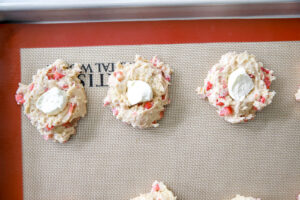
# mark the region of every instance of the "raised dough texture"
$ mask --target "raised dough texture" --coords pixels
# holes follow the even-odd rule
[[[152,185],[152,187],[151,192],[144,194],[142,194],[138,197],[131,199],[132,200],[176,200],[177,196],[176,198],[173,193],[165,186],[163,182],[161,182],[155,181]]]
[[[19,87],[16,93],[16,99],[19,104],[23,103],[24,112],[31,122],[37,128],[40,133],[46,140],[51,139],[63,143],[67,141],[76,131],[77,121],[86,114],[86,106],[87,100],[85,91],[78,77],[79,73],[81,72],[80,65],[76,64],[70,69],[69,64],[61,60],[56,60],[54,63],[45,68],[39,69],[36,75],[34,75],[31,83],[27,85],[19,83]],[[65,91],[67,98],[67,104],[64,109],[55,115],[49,115],[44,113],[37,108],[36,105],[38,98],[50,89],[56,87]]]
[[[239,54],[235,52],[229,52],[221,57],[220,61],[211,68],[204,82],[204,86],[196,89],[201,98],[205,99],[207,98],[210,104],[216,107],[220,116],[224,116],[225,120],[231,123],[235,123],[246,122],[254,118],[256,114],[256,112],[261,110],[272,102],[275,92],[269,90],[272,81],[276,79],[273,75],[273,71],[265,68],[261,62],[257,62],[254,55],[244,52]],[[230,97],[228,90],[228,79],[231,73],[239,68],[244,68],[246,72],[253,81],[254,87],[246,97],[241,101],[237,101]]]
[[[121,63],[117,63],[116,71],[110,76],[108,81],[109,87],[106,98],[104,100],[104,106],[110,105],[114,116],[118,119],[128,124],[130,124],[134,127],[144,128],[153,127],[160,125],[156,122],[163,117],[165,108],[163,107],[170,103],[168,92],[168,87],[170,84],[170,80],[172,71],[169,66],[160,61],[155,57],[150,61],[145,59],[137,54],[134,63],[127,63],[123,65]],[[133,81],[136,80],[140,80],[149,84],[152,89],[153,95],[153,99],[150,101],[137,104],[131,106],[127,96],[127,85],[128,81]]]
[[[262,200],[259,198],[247,197],[238,195],[236,195],[236,197],[231,200]]]

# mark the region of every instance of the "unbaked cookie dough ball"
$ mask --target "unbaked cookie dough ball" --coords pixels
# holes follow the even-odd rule
[[[273,71],[265,68],[261,62],[257,62],[255,56],[246,52],[241,53],[239,54],[235,52],[229,52],[221,57],[220,61],[211,68],[204,82],[204,86],[196,89],[201,98],[205,99],[207,98],[210,104],[217,108],[218,114],[228,122],[233,123],[247,122],[255,117],[257,111],[261,111],[265,107],[271,103],[275,93],[274,91],[270,91],[271,82],[276,79],[273,75]]]
[[[144,194],[142,194],[138,197],[131,199],[132,200],[176,200],[177,196],[176,198],[171,191],[165,186],[163,182],[161,182],[155,181],[152,186],[151,192]]]
[[[262,200],[260,198],[246,197],[238,195],[236,195],[236,197],[231,200]]]
[[[18,104],[23,106],[25,114],[31,122],[38,130],[45,140],[52,139],[61,143],[65,143],[69,139],[71,135],[75,134],[78,120],[86,115],[86,106],[87,100],[85,91],[78,77],[79,73],[81,72],[80,65],[76,63],[71,69],[69,64],[61,60],[56,60],[54,63],[45,68],[38,70],[36,75],[33,76],[32,81],[28,86],[19,82],[19,87],[16,93],[15,98]]]
[[[170,84],[172,70],[165,64],[155,57],[150,61],[145,59],[137,54],[134,63],[127,63],[123,65],[121,63],[117,63],[117,67],[114,73],[110,75],[108,83],[109,87],[106,98],[104,100],[104,106],[110,105],[113,115],[118,119],[128,124],[130,124],[134,127],[142,128],[155,127],[159,126],[158,121],[164,116],[165,106],[170,103],[168,88]]]

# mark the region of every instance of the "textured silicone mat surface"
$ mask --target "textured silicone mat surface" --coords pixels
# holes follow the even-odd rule
[[[42,68],[60,58],[72,63],[77,62],[84,64],[86,70],[81,77],[85,84],[88,100],[88,115],[79,122],[76,135],[65,145],[44,141],[36,129],[32,126],[27,118],[22,115],[22,135],[24,199],[109,199],[113,200],[128,199],[150,190],[151,183],[157,179],[165,182],[181,200],[219,200],[229,199],[237,193],[259,197],[265,200],[293,200],[300,190],[300,103],[295,103],[294,94],[300,81],[300,42],[267,42],[265,43],[229,43],[115,46],[89,47],[21,49],[21,78],[23,83],[28,84],[38,68]],[[246,50],[256,56],[266,67],[275,71],[276,79],[270,88],[277,92],[273,103],[257,115],[256,119],[246,124],[232,125],[226,122],[217,115],[214,108],[205,101],[199,99],[195,91],[198,85],[202,85],[208,71],[213,64],[217,63],[222,54],[233,50],[239,52]],[[102,107],[102,102],[107,90],[106,83],[108,74],[114,69],[112,63],[119,61],[133,61],[136,53],[150,59],[154,55],[158,55],[160,59],[171,66],[174,70],[170,87],[171,103],[167,108],[164,119],[160,121],[160,128],[143,130],[135,129],[115,119],[110,109]]]

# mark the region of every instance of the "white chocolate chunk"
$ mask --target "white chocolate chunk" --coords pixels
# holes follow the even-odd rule
[[[252,80],[246,72],[245,69],[240,67],[241,68],[239,68],[230,74],[228,84],[228,88],[229,94],[234,100],[239,101],[243,101],[244,99],[250,92],[254,87],[253,81]]]
[[[60,88],[54,87],[52,88],[39,97],[36,103],[36,107],[41,111],[46,114],[51,115],[55,115],[62,111],[65,107],[67,104],[67,96],[65,92],[65,91],[58,89]]]
[[[152,89],[149,84],[143,81],[139,80],[136,80],[132,81],[128,81],[127,84],[127,97],[129,101],[130,105],[134,105],[142,102],[146,102],[149,101],[153,99],[153,94]]]

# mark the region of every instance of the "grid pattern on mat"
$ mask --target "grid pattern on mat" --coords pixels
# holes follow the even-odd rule
[[[163,181],[181,200],[223,200],[232,198],[236,194],[251,195],[267,200],[295,199],[296,194],[300,192],[300,122],[300,103],[295,103],[294,94],[300,81],[300,42],[264,42],[260,43],[219,43],[197,44],[107,46],[86,47],[21,49],[21,78],[23,83],[29,83],[36,70],[47,65],[60,58],[72,63],[77,62],[91,66],[92,70],[87,72],[84,79],[88,98],[88,115],[79,122],[78,133],[65,145],[44,141],[37,131],[30,123],[22,114],[22,132],[24,199],[41,199],[45,200],[60,199],[68,200],[83,199],[108,199],[113,200],[128,199],[150,190],[151,184],[155,179]],[[119,61],[132,61],[136,53],[149,58],[154,55],[158,55],[160,59],[175,69],[170,88],[171,103],[166,110],[164,119],[160,121],[160,128],[143,130],[135,129],[116,120],[109,109],[101,106],[108,87],[98,87],[102,72],[105,84],[107,75],[102,65],[100,74],[98,65]],[[255,120],[246,124],[232,125],[227,123],[219,117],[212,106],[197,97],[195,90],[203,81],[210,67],[220,59],[221,55],[229,51],[241,52],[245,50],[256,55],[258,61],[262,61],[266,67],[274,70],[277,78],[270,87],[277,92],[273,103],[258,114]],[[89,86],[91,73],[94,87]]]

